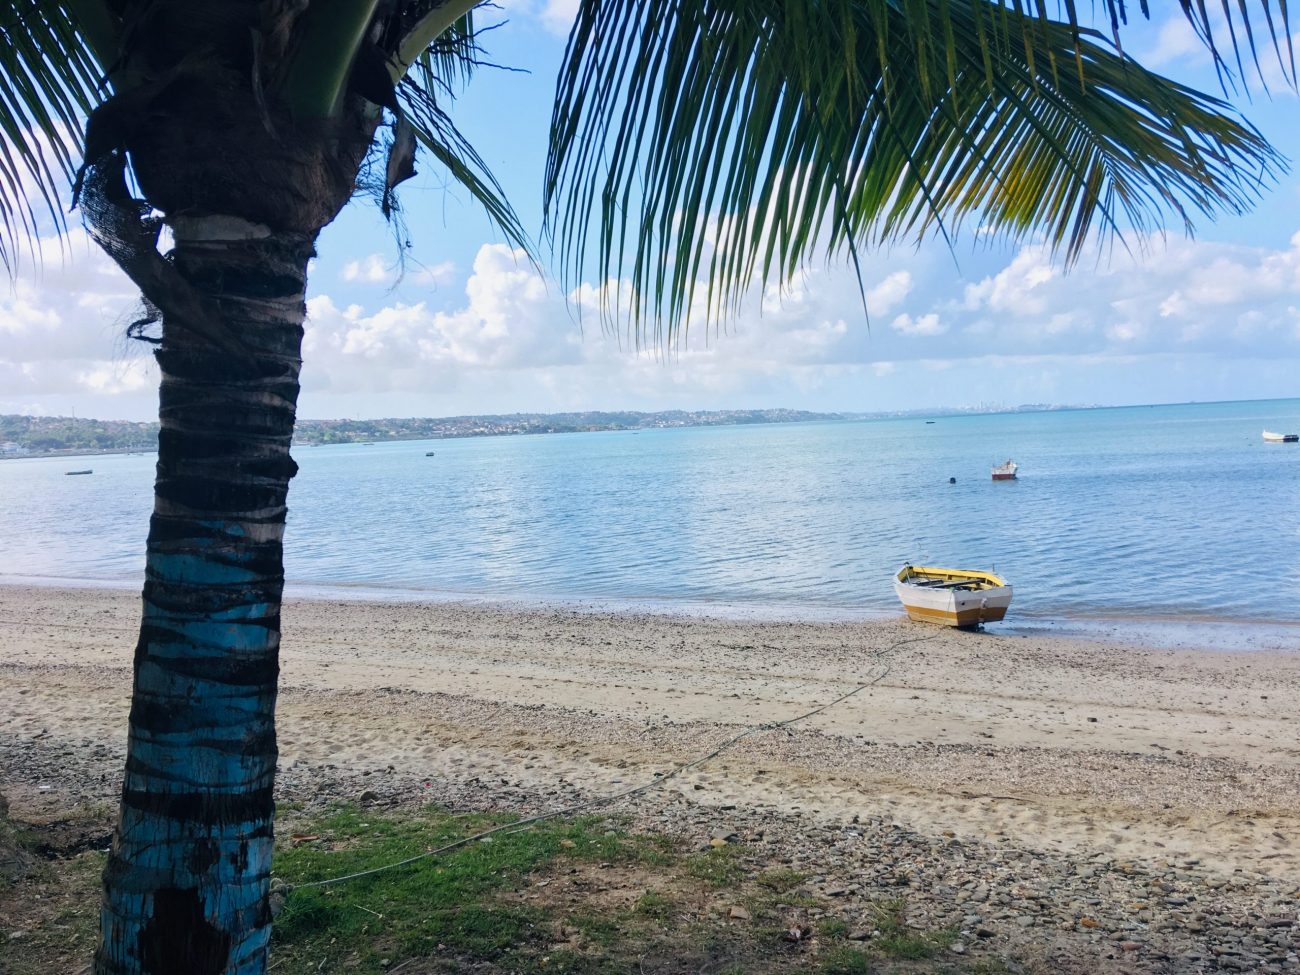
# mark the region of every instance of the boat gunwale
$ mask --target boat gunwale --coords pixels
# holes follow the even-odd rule
[[[990,583],[992,588],[1011,588],[1002,577],[988,571],[953,569],[930,566],[918,566],[906,564],[896,574],[897,583],[922,588],[911,577],[925,575],[942,577],[953,580],[963,579]]]

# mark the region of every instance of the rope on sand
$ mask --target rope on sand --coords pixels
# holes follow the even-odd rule
[[[272,886],[273,910],[279,910],[273,899],[279,898],[281,902],[294,890],[332,885],[384,872],[447,853],[475,842],[484,841],[496,835],[508,835],[526,830],[539,823],[563,816],[572,815],[657,789],[669,781],[712,760],[737,743],[758,733],[782,729],[811,718],[877,684],[889,674],[893,664],[887,657],[902,646],[929,640],[934,637],[927,635],[898,640],[870,655],[876,663],[883,663],[883,669],[872,678],[830,701],[800,715],[780,721],[753,725],[724,740],[707,753],[680,765],[648,782],[608,795],[488,829],[432,850],[381,866],[322,880],[293,884],[276,881]]]

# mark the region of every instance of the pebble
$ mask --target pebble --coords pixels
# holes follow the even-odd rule
[[[783,864],[810,877],[804,889],[835,898],[820,909],[848,923],[851,940],[870,940],[874,901],[903,897],[909,924],[929,930],[951,929],[960,936],[948,949],[952,954],[1003,959],[1049,956],[1040,969],[1058,975],[1084,975],[1116,971],[1145,975],[1206,975],[1218,971],[1264,972],[1273,975],[1300,975],[1300,888],[1257,872],[1225,874],[1193,858],[1118,858],[1102,853],[1080,858],[1046,850],[1017,848],[1011,836],[985,841],[924,833],[898,824],[881,810],[863,809],[851,822],[824,823],[807,809],[803,815],[741,806],[724,812],[693,801],[696,794],[659,789],[603,806],[601,814],[630,818],[632,828],[679,837],[692,847],[708,836],[710,846],[735,846],[753,872]],[[347,797],[383,807],[432,802],[463,810],[507,810],[531,815],[596,797],[570,781],[538,789],[488,776],[475,780],[469,768],[433,776],[388,768],[369,770],[297,761],[280,772],[277,798],[297,802],[310,814]],[[120,746],[65,750],[31,739],[18,743],[0,741],[0,775],[29,782],[58,781],[76,802],[114,802],[121,780],[103,769],[122,767]],[[718,907],[720,913],[740,922],[746,909]],[[807,937],[798,926],[795,941]]]

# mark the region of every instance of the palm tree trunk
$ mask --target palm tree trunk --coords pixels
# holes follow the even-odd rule
[[[165,318],[158,358],[161,370],[159,455],[143,595],[143,618],[136,653],[126,768],[120,816],[106,872],[96,975],[250,975],[265,972],[271,921],[268,894],[273,832],[273,784],[277,758],[274,724],[283,579],[282,543],[288,484],[297,468],[289,454],[299,385],[306,268],[314,240],[301,234],[272,234],[267,228],[230,217],[174,220],[173,264],[249,354],[237,357],[207,341],[186,322]]]

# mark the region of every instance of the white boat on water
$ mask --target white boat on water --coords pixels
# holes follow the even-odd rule
[[[1004,618],[1012,598],[1012,587],[1000,577],[991,573],[979,571],[905,565],[898,573],[894,584],[895,590],[910,619],[963,628],[975,628],[987,622],[996,622]]]
[[[1002,464],[994,466],[991,471],[993,480],[1010,480],[1017,478],[1018,464],[1010,459],[1009,459]]]
[[[1262,437],[1265,442],[1278,443],[1300,442],[1300,434],[1290,434],[1278,433],[1267,430],[1263,430]]]

